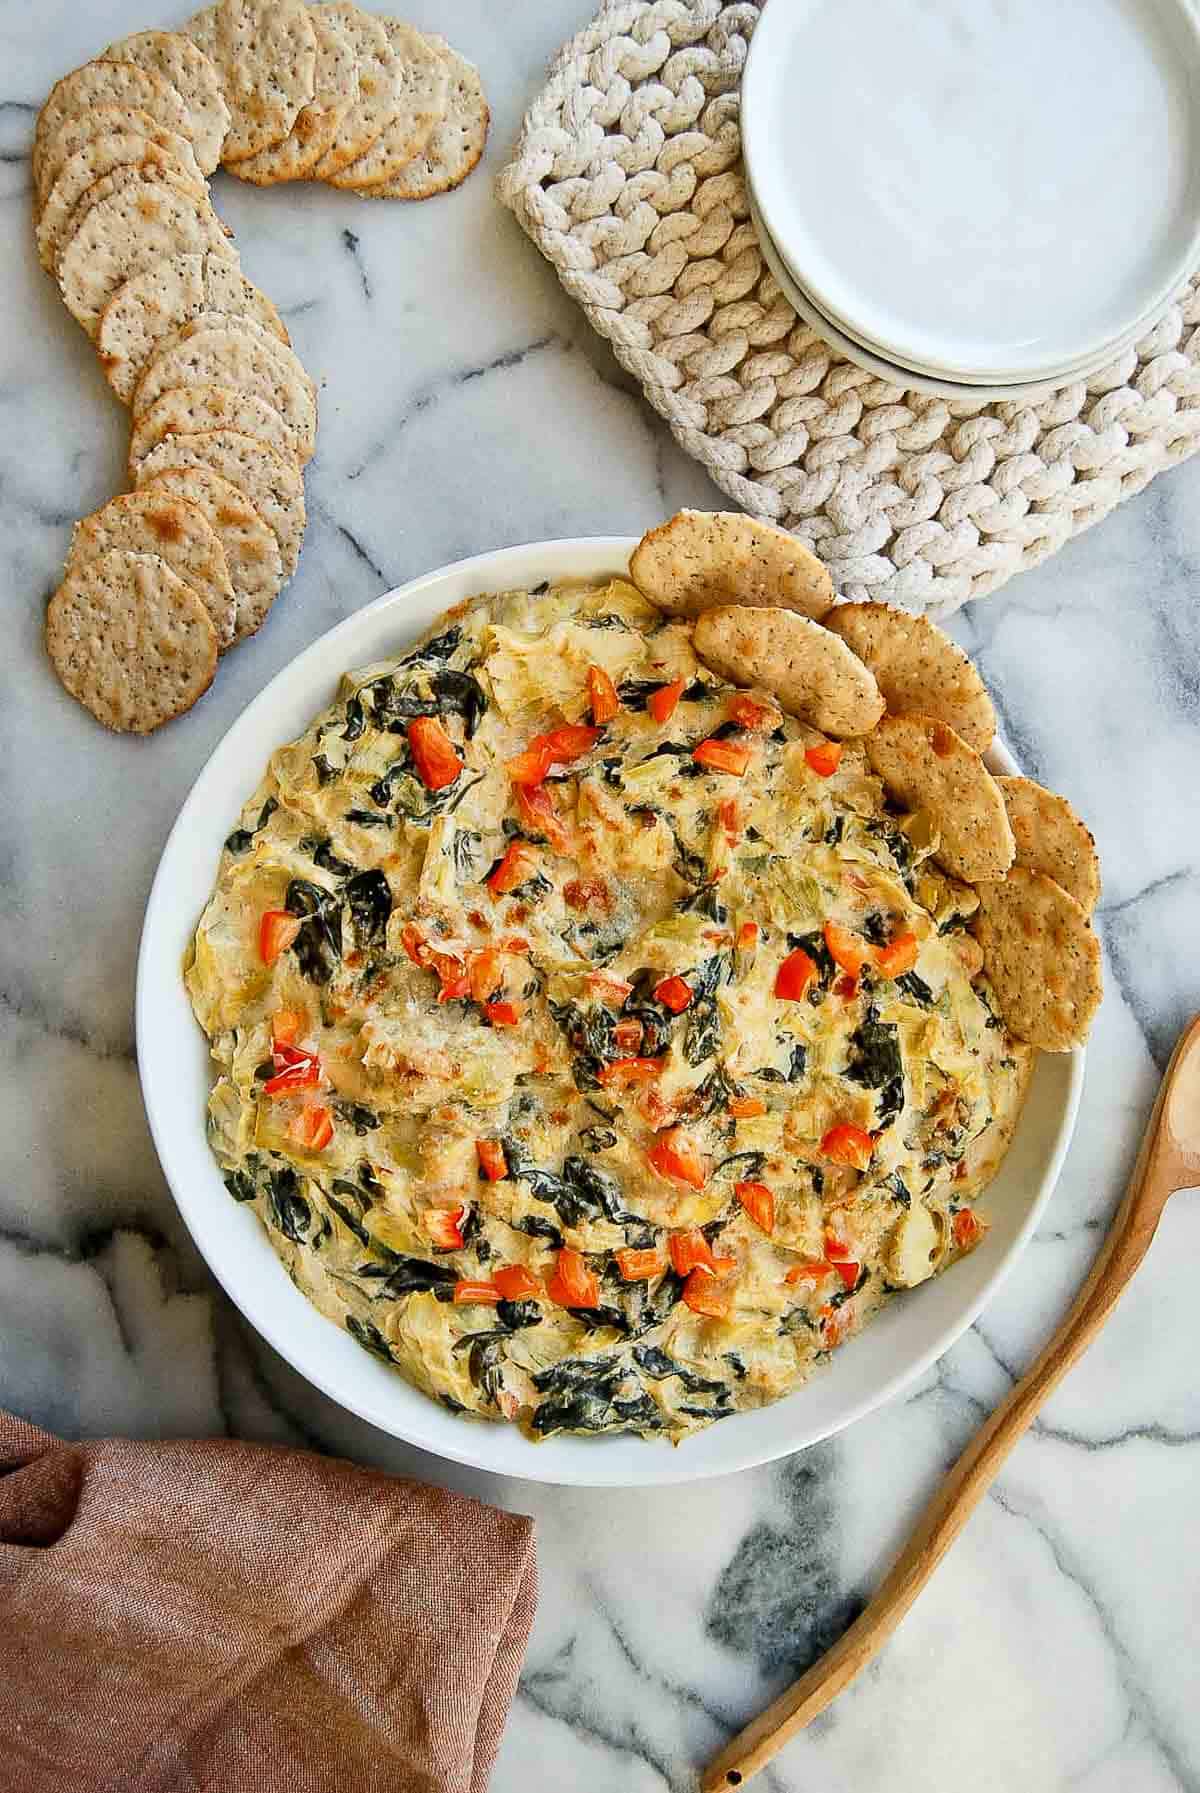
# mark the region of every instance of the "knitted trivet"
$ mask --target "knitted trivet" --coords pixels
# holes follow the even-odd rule
[[[515,157],[499,179],[500,194],[687,450],[745,510],[788,527],[820,554],[846,597],[887,599],[921,611],[946,611],[997,588],[1017,571],[1035,565],[1200,445],[1200,274],[1182,287],[1156,329],[1106,369],[1039,402],[965,403],[904,391],[855,366],[796,316],[764,262],[748,213],[738,124],[740,75],[759,6],[751,0],[607,0],[595,20],[563,49],[525,120]]]

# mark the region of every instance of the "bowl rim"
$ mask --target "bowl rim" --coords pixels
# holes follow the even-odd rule
[[[908,1389],[969,1327],[1009,1274],[1046,1209],[1072,1137],[1083,1082],[1084,1052],[1041,1056],[1033,1074],[1050,1059],[1054,1124],[1037,1158],[1036,1188],[1020,1226],[990,1269],[919,1349],[852,1399],[825,1401],[832,1413],[805,1414],[805,1393],[827,1385],[838,1364],[774,1405],[732,1417],[672,1448],[657,1440],[556,1436],[534,1445],[513,1425],[491,1424],[449,1412],[390,1368],[377,1363],[293,1286],[255,1213],[230,1201],[207,1144],[201,1088],[179,1078],[179,1024],[189,1025],[193,1043],[183,1054],[199,1060],[205,1089],[211,1081],[207,1044],[190,1010],[181,974],[182,952],[211,890],[222,843],[272,751],[324,707],[343,670],[400,651],[452,603],[473,592],[500,590],[540,579],[624,575],[637,537],[609,535],[522,544],[454,561],[396,587],[326,631],[279,670],[225,732],[196,776],[167,838],[147,901],[137,964],[135,1019],[138,1069],[148,1124],[165,1178],[188,1231],[216,1280],[247,1321],[292,1368],[334,1402],[394,1438],[476,1470],[549,1485],[626,1487],[672,1485],[712,1478],[776,1459],[833,1435]],[[909,1313],[906,1304],[894,1304],[846,1349],[871,1336],[888,1314]],[[994,769],[1017,770],[1011,756],[1000,748]],[[349,650],[350,641],[394,633],[394,637]],[[291,706],[300,720],[281,720]]]
[[[786,228],[787,194],[794,185],[776,153],[767,91],[780,64],[780,52],[787,37],[803,30],[803,16],[815,0],[793,0],[791,7],[765,8],[751,36],[741,79],[741,141],[747,182],[755,185],[761,219],[769,231],[777,253],[814,306],[827,321],[880,360],[911,368],[914,375],[963,387],[1060,387],[1083,375],[1083,363],[1102,369],[1150,327],[1141,321],[1161,316],[1200,255],[1200,208],[1174,233],[1172,258],[1154,284],[1142,287],[1132,311],[1070,349],[1044,353],[1021,364],[966,366],[938,354],[931,337],[922,351],[871,330],[868,319],[872,296],[864,289],[854,289],[853,297],[866,303],[863,318],[856,317],[826,289],[844,282],[837,267],[814,246],[812,267],[790,242]],[[1139,0],[1139,5],[1160,15],[1191,53],[1187,56],[1192,150],[1200,141],[1200,16],[1194,0]],[[1193,193],[1200,178],[1193,162],[1188,190]]]

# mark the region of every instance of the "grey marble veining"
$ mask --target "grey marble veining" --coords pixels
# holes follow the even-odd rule
[[[222,175],[214,189],[250,273],[275,299],[322,390],[321,446],[308,478],[310,525],[300,574],[260,637],[236,651],[197,710],[148,743],[106,737],[59,690],[40,650],[41,619],[75,519],[120,488],[126,424],[31,247],[27,151],[35,109],[58,74],[149,18],[139,0],[0,0],[0,589],[6,620],[0,682],[0,1402],[65,1433],[213,1434],[299,1442],[464,1488],[538,1517],[542,1582],[540,1613],[493,1787],[619,1793],[692,1787],[697,1766],[855,1614],[948,1463],[1063,1313],[1119,1196],[1171,1041],[1200,999],[1200,466],[1179,468],[1041,568],[959,614],[954,631],[981,663],[1023,766],[1070,795],[1095,829],[1103,856],[1108,996],[1094,1037],[1079,1130],[1044,1226],[985,1315],[909,1397],[824,1445],[767,1469],[693,1487],[638,1494],[551,1490],[479,1476],[391,1441],[321,1398],[251,1334],[213,1288],[166,1191],[143,1120],[132,1045],[133,970],[143,904],[167,830],[197,770],[234,717],[298,648],[387,587],[461,554],[537,537],[642,529],[682,503],[716,507],[720,496],[649,413],[489,189],[552,50],[591,13],[590,0],[502,8],[483,0],[415,0],[411,17],[448,35],[483,68],[495,115],[487,164],[457,196],[420,207],[376,205],[320,189],[250,190]],[[1153,1792],[1199,1788],[1200,1404],[1195,1266],[1200,1265],[1200,1201],[1174,1203],[1136,1286],[1035,1427],[884,1656],[763,1779],[774,1792]]]

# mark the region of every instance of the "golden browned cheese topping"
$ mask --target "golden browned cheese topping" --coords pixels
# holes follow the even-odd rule
[[[254,1203],[292,1277],[322,1311],[435,1398],[483,1418],[516,1420],[528,1433],[632,1431],[671,1438],[790,1393],[897,1287],[911,1286],[974,1246],[983,1229],[970,1204],[997,1166],[1017,1113],[1029,1060],[996,1016],[967,924],[976,895],[938,869],[928,817],[892,813],[858,743],[830,744],[759,695],[732,690],[696,662],[690,621],[665,617],[621,580],[480,597],[450,614],[420,646],[344,677],[336,702],[274,759],[228,842],[186,976],[215,1060],[210,1136],[233,1197]]]

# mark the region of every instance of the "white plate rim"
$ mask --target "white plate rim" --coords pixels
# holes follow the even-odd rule
[[[534,1446],[513,1427],[470,1420],[450,1413],[362,1351],[343,1331],[322,1318],[290,1281],[254,1214],[229,1200],[204,1136],[203,1099],[209,1082],[205,1044],[190,1012],[180,973],[183,951],[213,881],[222,842],[272,750],[328,702],[341,671],[401,649],[451,603],[470,593],[553,579],[623,572],[637,537],[603,536],[524,544],[448,564],[389,592],[322,635],[284,667],[233,723],[200,771],[168,836],[148,899],[138,959],[135,1010],[138,1068],[151,1135],[174,1199],[198,1249],[235,1306],[280,1356],[331,1400],[389,1434],[423,1450],[488,1473],[554,1485],[625,1487],[673,1485],[723,1475],[777,1459],[832,1435],[907,1390],[962,1334],[1001,1285],[1032,1235],[1053,1192],[1073,1132],[1083,1082],[1084,1052],[1041,1056],[1034,1077],[1048,1076],[1050,1120],[1046,1140],[1033,1154],[1036,1188],[1008,1243],[989,1258],[994,1236],[954,1273],[924,1286],[924,1297],[951,1284],[953,1315],[946,1324],[907,1323],[907,1330],[929,1334],[921,1348],[853,1399],[829,1400],[841,1367],[875,1335],[881,1342],[871,1355],[891,1363],[880,1328],[896,1329],[893,1317],[922,1310],[895,1302],[812,1382],[774,1406],[724,1420],[675,1449],[654,1440],[554,1438]],[[1016,770],[1002,748],[994,754],[995,770]],[[192,1081],[180,1077],[181,1054],[193,1062]],[[1020,1125],[1006,1164],[1016,1157],[1023,1133]],[[214,813],[212,796],[223,791],[220,813]]]
[[[747,195],[751,221],[769,269],[796,313],[845,357],[892,386],[950,400],[972,404],[999,403],[1032,404],[1041,402],[1077,382],[1085,382],[1116,359],[1157,325],[1165,306],[1155,315],[1144,319],[1120,342],[1062,377],[1031,382],[976,386],[923,373],[887,359],[845,331],[824,313],[798,280],[768,230],[748,180]]]
[[[918,390],[916,379],[943,380],[954,386],[1044,385],[1049,390],[1060,388],[1085,372],[1081,364],[1087,360],[1090,372],[1106,365],[1151,325],[1127,322],[1078,348],[1069,357],[1055,356],[1021,366],[965,367],[927,354],[910,357],[905,348],[861,326],[825,292],[811,272],[804,271],[803,258],[785,252],[786,233],[779,228],[778,207],[772,200],[774,174],[782,179],[786,171],[776,168],[771,152],[772,139],[763,94],[778,46],[796,12],[796,5],[778,5],[763,8],[752,35],[741,79],[740,132],[747,185],[756,182],[758,211],[777,253],[825,321],[816,328],[833,327],[861,342],[863,353],[874,353],[883,362],[914,370],[910,382]],[[1181,237],[1168,273],[1138,301],[1139,320],[1156,319],[1200,260],[1200,210],[1185,241]],[[1194,92],[1200,92],[1200,11],[1195,0],[1143,0],[1174,12],[1182,33],[1193,46],[1192,71]],[[1194,141],[1200,144],[1200,118],[1194,121]]]

